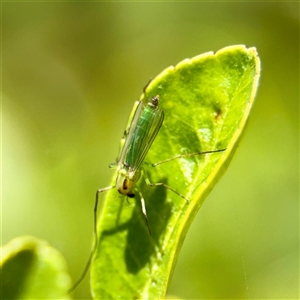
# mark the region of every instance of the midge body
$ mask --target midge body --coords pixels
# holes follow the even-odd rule
[[[143,100],[138,104],[123,147],[121,153],[117,166],[117,170],[116,187],[120,194],[130,197],[135,197],[134,188],[135,184],[139,179],[141,174],[140,167],[160,128],[163,122],[164,116],[164,112],[159,107],[159,96],[157,95],[151,99],[148,103],[144,104]]]
[[[97,233],[97,215],[99,195],[106,191],[116,188],[120,194],[132,198],[138,193],[140,198],[142,211],[145,218],[149,233],[152,234],[150,224],[147,215],[145,201],[140,190],[134,187],[140,178],[143,169],[142,165],[146,156],[162,125],[164,118],[164,112],[159,106],[159,95],[154,96],[147,102],[145,90],[148,85],[144,89],[143,99],[138,101],[134,115],[128,130],[125,131],[125,141],[117,162],[109,165],[110,168],[115,169],[117,173],[115,185],[97,190],[94,209],[94,236],[95,234],[94,246],[86,266],[80,278],[69,291],[70,292],[76,288],[79,283],[83,280],[90,265],[98,244]],[[226,149],[215,150],[185,154],[181,154],[171,158],[152,164],[146,164],[151,167],[155,167],[160,164],[184,157],[220,152]],[[145,181],[148,186],[162,186],[172,191],[189,203],[189,201],[186,197],[176,190],[164,183],[151,183],[145,172],[144,177]]]
[[[151,233],[151,229],[147,215],[145,202],[140,190],[135,189],[135,185],[140,178],[144,159],[157,135],[160,129],[164,119],[164,112],[159,106],[159,94],[151,98],[149,102],[146,101],[144,87],[144,95],[142,100],[138,102],[138,104],[128,131],[125,135],[125,142],[117,163],[109,165],[113,168],[117,169],[116,185],[97,190],[95,205],[95,225],[97,222],[97,212],[98,198],[99,194],[110,189],[116,188],[120,194],[132,198],[135,196],[136,192],[138,192],[140,196],[141,205],[150,235]],[[225,149],[216,150],[186,154],[182,154],[153,164],[146,164],[153,167],[172,160],[184,157],[224,151]],[[144,175],[145,181],[148,186],[163,186],[172,191],[182,198],[188,203],[189,201],[186,197],[171,187],[164,183],[151,183],[145,173]]]
[[[99,189],[96,194],[95,213],[97,212],[98,198],[99,194],[110,189],[116,188],[120,194],[128,197],[133,198],[137,192],[139,193],[142,209],[150,235],[152,233],[147,215],[145,202],[140,190],[135,189],[135,185],[141,177],[141,166],[147,153],[159,131],[164,119],[164,112],[159,106],[159,97],[157,94],[155,97],[151,98],[149,102],[146,102],[144,97],[141,101],[139,101],[129,128],[128,132],[125,133],[125,142],[117,163],[109,165],[113,168],[117,169],[116,185],[108,187],[103,189]],[[151,183],[145,173],[145,181],[148,186],[158,186],[160,185],[173,191],[188,202],[186,198],[174,189],[164,183]],[[152,164],[151,166],[155,166],[158,164]]]

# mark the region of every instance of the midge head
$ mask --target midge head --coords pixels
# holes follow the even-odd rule
[[[140,172],[141,171],[137,170],[134,172],[129,170],[130,168],[126,165],[119,170],[117,175],[116,182],[116,188],[120,194],[133,198],[135,195],[133,191],[136,182],[139,180],[140,176]]]

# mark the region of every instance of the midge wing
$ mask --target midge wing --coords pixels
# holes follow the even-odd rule
[[[147,125],[147,129],[140,144],[137,148],[137,159],[136,164],[132,164],[132,169],[136,170],[137,169],[139,168],[148,152],[148,151],[156,137],[159,131],[164,119],[164,112],[158,106],[155,111],[151,113],[150,121]]]
[[[144,101],[144,98],[143,100],[137,101],[134,102],[133,108],[127,123],[126,128],[123,134],[121,141],[120,140],[119,152],[117,160],[117,164],[122,161],[122,156],[124,152],[124,147],[125,149],[129,142],[128,135],[129,137],[131,127],[135,124],[136,124],[136,120],[138,119],[142,109],[144,108],[142,107],[147,105],[146,104]]]
[[[128,129],[126,127],[126,130],[122,139],[123,140],[125,139],[122,146],[121,153],[118,160],[118,164],[122,166],[125,164],[125,158],[127,151],[128,153],[129,146],[131,142],[132,136],[135,129],[138,121],[144,109],[147,104],[143,100],[140,101],[139,100],[137,105],[135,104],[136,107],[132,120]]]
[[[138,106],[135,114],[124,146],[121,154],[119,163],[128,166],[129,170],[134,172],[139,168],[145,157],[155,138],[158,133],[163,121],[164,117],[163,111],[159,108],[158,103],[158,95],[149,101],[145,106],[145,102],[141,102]]]

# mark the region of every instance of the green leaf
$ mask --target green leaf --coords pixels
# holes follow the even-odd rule
[[[55,249],[49,246],[47,242],[28,236],[23,236],[14,239],[1,248],[1,299],[71,299],[66,291],[70,288],[71,280],[66,270],[66,264],[61,254]]]
[[[152,183],[162,182],[167,184],[190,200],[189,204],[182,198],[173,192],[163,187],[148,187],[142,178],[137,185],[143,194],[153,235],[149,235],[142,212],[139,198],[127,200],[114,189],[107,192],[98,224],[98,244],[91,270],[92,295],[98,299],[160,299],[165,297],[168,284],[186,233],[195,215],[216,182],[224,172],[237,146],[251,109],[258,84],[260,64],[255,48],[250,48],[240,45],[224,48],[215,54],[211,52],[184,60],[174,67],[169,67],[156,77],[145,90],[147,99],[156,95],[160,96],[160,107],[164,110],[165,118],[163,125],[146,158],[147,162],[155,163],[178,155],[226,148],[225,152],[179,158],[155,167],[144,167]],[[115,175],[111,183],[115,186]]]

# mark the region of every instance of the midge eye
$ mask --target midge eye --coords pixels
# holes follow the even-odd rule
[[[123,183],[123,189],[126,190],[128,189],[128,181],[126,178]]]

